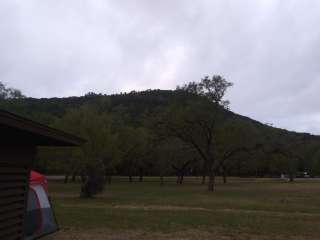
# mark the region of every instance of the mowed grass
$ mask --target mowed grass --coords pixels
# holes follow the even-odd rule
[[[206,186],[200,185],[200,179],[188,177],[183,185],[176,185],[172,179],[163,186],[158,183],[156,178],[146,178],[144,182],[136,182],[130,183],[121,178],[116,178],[111,185],[107,185],[105,192],[92,199],[79,199],[80,184],[65,184],[55,181],[49,182],[49,188],[57,218],[62,231],[57,239],[62,239],[63,234],[68,235],[68,231],[82,234],[100,232],[98,239],[125,239],[130,237],[119,237],[122,233],[141,233],[135,237],[131,235],[130,239],[157,239],[156,235],[160,239],[196,239],[191,237],[193,232],[201,239],[210,239],[214,236],[219,239],[320,239],[320,180],[297,180],[294,184],[272,179],[249,179],[231,178],[227,184],[223,184],[218,181],[215,192],[206,192]],[[120,238],[112,238],[112,234],[114,234]],[[79,237],[73,238],[74,239],[86,239]]]

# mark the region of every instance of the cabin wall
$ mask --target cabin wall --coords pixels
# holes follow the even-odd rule
[[[27,196],[29,185],[29,177],[30,169],[34,159],[36,150],[35,147],[13,147],[9,146],[1,147],[0,145],[0,239],[14,240],[23,239],[24,237],[24,219],[26,211],[27,201]]]

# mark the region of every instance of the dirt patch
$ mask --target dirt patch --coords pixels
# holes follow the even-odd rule
[[[163,205],[113,205],[112,208],[125,209],[135,209],[147,211],[153,210],[157,210],[170,211],[170,210],[175,211],[210,211],[210,209],[203,208],[199,207],[191,207],[181,206]]]
[[[213,210],[199,207],[175,206],[171,205],[101,205],[81,204],[72,205],[66,204],[64,204],[61,206],[68,207],[90,208],[95,209],[106,209],[108,208],[123,209],[149,211],[155,210],[170,211],[211,211]]]
[[[316,213],[312,213],[294,212],[288,212],[272,211],[258,210],[254,210],[236,209],[219,209],[221,210],[216,210],[214,211],[231,212],[235,212],[249,214],[258,214],[274,216],[279,217],[285,217],[289,215],[292,217],[313,217],[320,218],[320,214]]]

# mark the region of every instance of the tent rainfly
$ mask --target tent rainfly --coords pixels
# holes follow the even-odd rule
[[[26,237],[30,220],[27,216],[27,211],[28,199],[35,197],[40,201],[38,205],[34,206],[36,210],[39,206],[44,209],[50,209],[50,205],[47,200],[45,180],[30,181],[30,172],[33,165],[37,146],[78,146],[85,142],[84,140],[74,136],[27,119],[0,109],[0,240],[17,240],[34,239]],[[42,222],[36,233],[40,235],[52,232],[54,228],[46,229],[48,216],[43,213],[47,211],[40,211]]]
[[[48,183],[46,177],[34,171],[31,171],[29,180],[30,180],[28,196],[27,206],[27,210],[25,224],[25,234],[27,240],[32,240],[49,234],[54,232],[58,230],[53,211],[52,210],[48,195]]]

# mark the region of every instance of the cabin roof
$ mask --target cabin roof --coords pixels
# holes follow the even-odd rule
[[[67,133],[47,126],[12,113],[8,112],[9,111],[0,110],[0,145],[13,145],[46,146],[78,146],[83,144],[85,140],[75,136]]]

